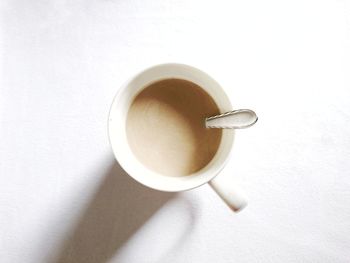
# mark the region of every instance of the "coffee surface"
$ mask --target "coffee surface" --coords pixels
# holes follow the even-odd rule
[[[205,118],[214,115],[219,114],[219,110],[213,99],[204,90],[194,83],[185,80],[177,79],[166,79],[154,83],[142,90],[135,98],[128,112],[126,124],[127,139],[132,151],[138,160],[150,169],[161,174],[169,176],[184,176],[195,172],[203,168],[211,161],[218,149],[221,140],[222,132],[220,129],[209,129],[205,128]]]

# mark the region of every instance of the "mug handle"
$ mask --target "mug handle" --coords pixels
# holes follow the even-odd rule
[[[233,186],[232,187],[231,183],[226,180],[225,181],[223,176],[218,175],[209,182],[209,184],[214,190],[221,198],[233,211],[237,212],[241,210],[247,206],[248,202],[246,196],[240,191]]]

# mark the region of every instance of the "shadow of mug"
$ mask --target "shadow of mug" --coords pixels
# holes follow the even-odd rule
[[[104,177],[103,181],[87,207],[78,220],[78,222],[64,242],[60,251],[53,262],[58,263],[99,263],[108,261],[129,238],[159,209],[168,201],[175,196],[175,193],[162,192],[150,189],[142,185],[135,181],[123,170],[119,164],[115,162]]]

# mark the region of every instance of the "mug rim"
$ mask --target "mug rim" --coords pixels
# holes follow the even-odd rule
[[[121,100],[122,94],[130,88],[133,81],[147,72],[153,70],[169,67],[187,69],[198,73],[204,77],[215,83],[216,92],[219,92],[224,102],[220,102],[211,95],[203,85],[198,85],[211,96],[219,108],[222,104],[226,104],[227,109],[224,109],[224,111],[232,110],[231,102],[222,86],[207,73],[195,67],[180,63],[175,63],[166,63],[158,64],[148,67],[141,71],[140,71],[127,80],[118,90],[112,101],[109,111],[107,127],[108,133],[108,139],[113,151],[114,156],[116,160],[128,175],[138,182],[146,186],[160,191],[173,192],[184,191],[196,188],[210,181],[216,177],[225,166],[230,158],[232,152],[234,139],[234,130],[222,130],[222,137],[219,148],[214,157],[206,166],[193,174],[184,176],[174,177],[170,177],[165,175],[161,175],[162,177],[170,179],[180,178],[199,177],[209,164],[215,165],[219,160],[215,160],[223,143],[224,132],[227,138],[226,141],[231,145],[228,145],[225,155],[219,161],[221,160],[221,164],[216,168],[214,172],[205,179],[193,184],[187,183],[180,187],[160,187],[157,185],[153,184],[141,177],[135,174],[126,163],[122,161],[121,156],[116,147],[118,140],[116,135],[112,134],[111,130],[114,112],[114,107],[119,100]],[[137,92],[134,93],[134,97],[142,90],[150,84],[146,84]],[[153,81],[158,81],[163,79],[167,79],[171,77],[163,78],[159,77]],[[144,166],[145,169],[152,173],[157,174],[156,172],[151,170]],[[181,78],[184,79],[196,83],[192,79]],[[133,154],[134,159],[141,164]],[[125,128],[125,122],[122,126]],[[127,110],[129,110],[130,104]],[[125,144],[128,144],[127,140]],[[130,149],[129,144],[128,147]]]

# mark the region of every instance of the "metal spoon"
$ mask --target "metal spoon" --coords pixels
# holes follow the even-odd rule
[[[251,110],[247,109],[239,109],[232,111],[228,112],[218,115],[206,118],[205,120],[205,124],[207,128],[211,128],[232,129],[240,129],[247,128],[253,125],[257,122],[258,118],[255,112]]]

